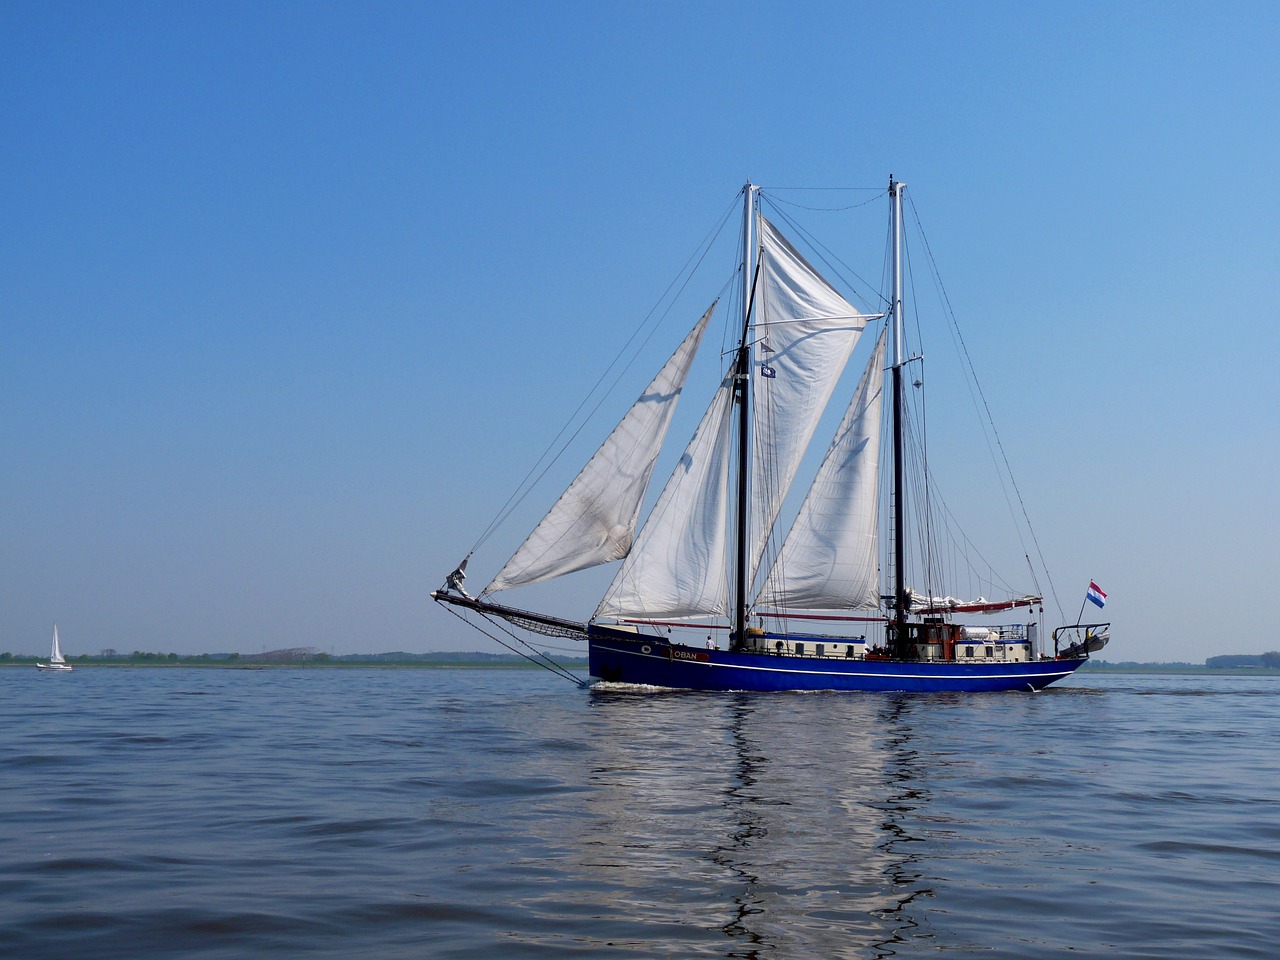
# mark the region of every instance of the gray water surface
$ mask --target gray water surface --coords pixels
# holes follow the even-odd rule
[[[586,692],[543,672],[521,670],[80,668],[67,676],[0,668],[0,956],[20,958],[328,958],[729,957],[789,960],[888,957],[1275,957],[1280,949],[1280,679],[1084,673],[1039,695],[726,694]]]

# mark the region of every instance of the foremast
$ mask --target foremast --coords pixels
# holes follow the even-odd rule
[[[737,427],[738,437],[736,484],[735,574],[732,602],[732,648],[741,648],[745,643],[747,634],[750,584],[748,567],[750,447],[751,397],[750,325],[758,263],[755,235],[756,207],[759,188],[749,182],[744,187],[742,286],[742,331],[737,351],[734,372],[734,402],[737,408]]]
[[[892,644],[891,651],[896,658],[905,658],[909,647],[906,623],[908,603],[905,581],[903,431],[903,367],[906,362],[904,338],[902,261],[902,192],[905,185],[890,175],[889,192],[891,203],[891,266],[892,288],[891,323],[892,420],[894,473],[893,477],[894,607],[891,625]]]

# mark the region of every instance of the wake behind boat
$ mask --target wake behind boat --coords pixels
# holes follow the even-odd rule
[[[67,663],[61,652],[56,623],[54,629],[50,659],[48,663],[37,662],[36,667],[41,670],[59,672],[69,672],[73,670],[72,666]]]
[[[1107,624],[1071,624],[1053,631],[1053,652],[1042,649],[1043,598],[1038,590],[1007,590],[1003,599],[959,600],[940,590],[942,558],[968,539],[949,533],[949,513],[931,503],[933,479],[923,448],[922,403],[912,408],[905,397],[906,367],[923,359],[907,351],[903,291],[903,183],[890,178],[890,286],[871,311],[855,308],[761,212],[762,190],[751,183],[744,188],[738,333],[714,398],[642,526],[639,522],[648,486],[679,396],[716,304],[712,304],[606,440],[516,552],[476,598],[463,588],[470,553],[432,597],[486,633],[485,622],[537,653],[510,628],[587,642],[590,674],[599,680],[697,690],[989,691],[1039,689],[1077,670],[1108,636]],[[586,623],[499,603],[493,595],[621,560],[592,617]],[[785,533],[781,517],[811,441],[855,347],[868,329],[878,331],[873,349],[824,458]],[[1023,610],[1020,621],[973,625],[957,618],[1007,616]]]

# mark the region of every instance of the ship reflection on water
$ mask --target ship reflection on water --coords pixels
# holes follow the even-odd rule
[[[772,957],[890,957],[907,941],[929,936],[922,903],[933,895],[920,848],[930,797],[914,740],[911,700],[904,697],[853,697],[838,694],[776,695],[595,694],[596,717],[606,728],[596,746],[609,760],[593,772],[597,801],[610,811],[593,838],[596,867],[609,866],[611,884],[627,887],[641,919],[651,911],[665,923],[693,924],[722,938],[719,955],[750,960]],[[703,950],[712,944],[695,936]]]
[[[921,815],[930,798],[928,791],[921,786],[920,756],[913,743],[914,737],[909,715],[910,700],[899,695],[884,705],[880,718],[884,739],[880,745],[885,759],[885,797],[880,805],[882,838],[880,849],[886,856],[885,874],[891,885],[887,892],[890,904],[872,912],[886,923],[888,937],[875,945],[882,949],[873,956],[886,957],[895,955],[893,945],[908,941],[919,926],[911,908],[916,899],[932,897],[933,891],[922,871],[921,861],[912,845],[922,842],[922,836],[912,833],[913,819]]]
[[[827,762],[809,756],[797,763],[794,733],[774,722],[755,724],[753,713],[761,698],[742,694],[732,708],[730,726],[737,755],[735,782],[724,792],[725,805],[739,825],[728,842],[715,850],[711,858],[737,873],[745,888],[734,900],[736,914],[722,929],[736,943],[726,956],[753,960],[770,955],[785,944],[818,955],[891,957],[919,925],[910,908],[917,899],[931,894],[913,849],[912,821],[929,800],[914,769],[919,757],[913,746],[906,697],[874,703],[876,718],[869,724],[865,702],[848,702],[849,714],[833,728],[858,733],[847,738],[834,734],[818,738]]]

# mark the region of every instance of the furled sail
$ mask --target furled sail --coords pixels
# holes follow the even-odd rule
[[[995,613],[1017,608],[1037,605],[1043,603],[1043,597],[1036,595],[1024,595],[1020,597],[1003,600],[989,600],[981,596],[973,600],[964,600],[949,596],[945,597],[933,597],[920,594],[907,587],[907,606],[910,613],[922,615],[933,615],[955,613]]]
[[[543,581],[626,556],[633,544],[639,512],[658,455],[695,353],[715,306],[713,302],[641,396],[530,535],[483,592],[487,593]]]
[[[755,315],[755,363],[753,368],[751,572],[756,570],[780,508],[813,433],[847,361],[870,317],[860,313],[832,288],[771,223],[760,218],[761,268]]]
[[[885,337],[882,333],[822,464],[760,592],[758,603],[782,609],[834,610],[875,609],[879,604],[877,517],[877,492]]]
[[[728,533],[726,512],[729,486],[733,387],[731,375],[722,382],[711,404],[637,538],[637,543],[622,565],[595,613],[596,617],[627,618],[676,618],[728,614],[728,583],[725,559]]]

